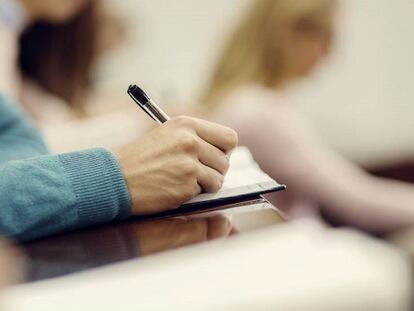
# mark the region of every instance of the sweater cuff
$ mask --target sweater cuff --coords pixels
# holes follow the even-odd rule
[[[101,148],[87,150],[78,152],[59,155],[60,160],[71,182],[77,201],[77,206],[80,226],[88,226],[108,222],[117,219],[122,219],[126,218],[130,215],[131,203],[128,189],[118,162],[114,155],[108,150]]]

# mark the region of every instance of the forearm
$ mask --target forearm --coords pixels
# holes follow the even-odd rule
[[[306,161],[304,157],[297,159],[297,165],[289,166],[292,170],[291,181],[293,190],[309,198],[322,207],[322,213],[337,224],[355,227],[376,234],[388,233],[414,224],[414,186],[408,184],[390,180],[377,178],[366,173],[358,167],[337,155],[326,152],[318,157],[311,158]],[[301,165],[307,163],[305,167]]]
[[[48,235],[102,223],[129,216],[130,210],[130,200],[126,185],[117,161],[111,153],[103,149],[92,149],[86,151],[55,156],[43,156],[20,161],[12,161],[0,166],[0,199],[2,203],[0,211],[0,229],[4,234],[19,240],[28,240],[43,237]]]
[[[265,123],[267,127],[256,131],[251,126],[246,134],[248,145],[254,152],[255,158],[267,173],[281,182],[286,183],[295,200],[306,200],[323,207],[323,213],[340,225],[346,225],[356,227],[374,233],[385,233],[414,224],[414,186],[387,180],[378,179],[367,174],[351,162],[325,148],[315,139],[293,129],[288,131],[283,128],[279,128],[278,122]],[[259,140],[255,138],[266,130],[270,132]],[[258,124],[257,128],[261,129]]]
[[[355,226],[364,230],[374,233],[388,233],[414,224],[414,186],[404,183],[387,179],[382,179],[366,175],[366,177],[360,180],[354,180],[354,183],[348,186],[343,196],[340,192],[336,200],[330,199],[332,204],[326,206],[328,214],[332,215],[342,223]]]

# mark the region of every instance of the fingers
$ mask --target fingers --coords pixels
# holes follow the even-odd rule
[[[200,140],[199,161],[206,166],[211,168],[223,175],[227,173],[229,166],[229,156],[222,151],[216,147],[208,143],[203,140]]]
[[[200,120],[197,124],[196,131],[200,138],[204,140],[214,146],[226,153],[230,152],[232,150],[237,146],[238,142],[238,138],[237,133],[233,130],[227,127],[221,125],[206,121],[202,121]]]
[[[199,184],[197,183],[198,184],[194,185],[193,196],[194,197],[202,193],[203,190]]]
[[[238,143],[238,138],[237,133],[233,130],[227,127],[207,121],[202,120],[184,116],[174,118],[170,121],[188,128],[192,128],[197,134],[201,139],[223,151],[224,153],[228,153],[236,147]]]
[[[229,236],[232,230],[232,225],[229,219],[222,215],[217,215],[208,219],[208,240]]]
[[[224,177],[224,176],[214,169],[211,168],[200,163],[199,170],[198,169],[197,179],[198,183],[206,193],[214,193],[221,189],[223,183]]]

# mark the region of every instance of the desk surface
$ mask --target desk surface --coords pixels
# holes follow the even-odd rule
[[[299,221],[284,225],[274,226],[222,240],[185,247],[179,250],[166,252],[63,278],[12,287],[5,291],[2,298],[7,310],[40,310],[44,311],[65,310],[87,309],[112,310],[121,308],[125,310],[178,310],[183,311],[206,310],[345,310],[349,311],[366,310],[410,310],[409,301],[413,292],[410,268],[406,257],[386,244],[355,231],[330,229],[312,221]],[[91,229],[88,234],[81,233],[31,244],[28,249],[32,262],[32,277],[37,278],[78,271],[120,260],[121,254],[128,258],[168,249],[210,239],[225,234],[234,234],[244,224],[235,214],[230,225],[219,216],[192,219],[160,220],[155,225],[121,224],[118,231]],[[199,221],[207,226],[198,226]]]
[[[27,259],[27,267],[26,282],[36,281],[74,273],[119,262],[189,245],[229,236],[276,224],[283,221],[281,216],[275,207],[261,198],[253,201],[224,206],[200,212],[196,214],[157,219],[132,219],[126,222],[106,225],[70,233],[28,243],[22,246]]]

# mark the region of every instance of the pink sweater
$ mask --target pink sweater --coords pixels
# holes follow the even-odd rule
[[[241,144],[250,148],[254,156],[264,171],[280,182],[288,185],[288,191],[284,194],[278,194],[270,199],[291,216],[318,215],[318,206],[324,206],[323,212],[342,224],[356,227],[374,233],[385,233],[414,224],[414,185],[373,177],[365,172],[349,161],[325,147],[295,109],[276,91],[253,86],[240,89],[232,93],[224,100],[223,105],[217,112],[216,119],[238,131]]]

